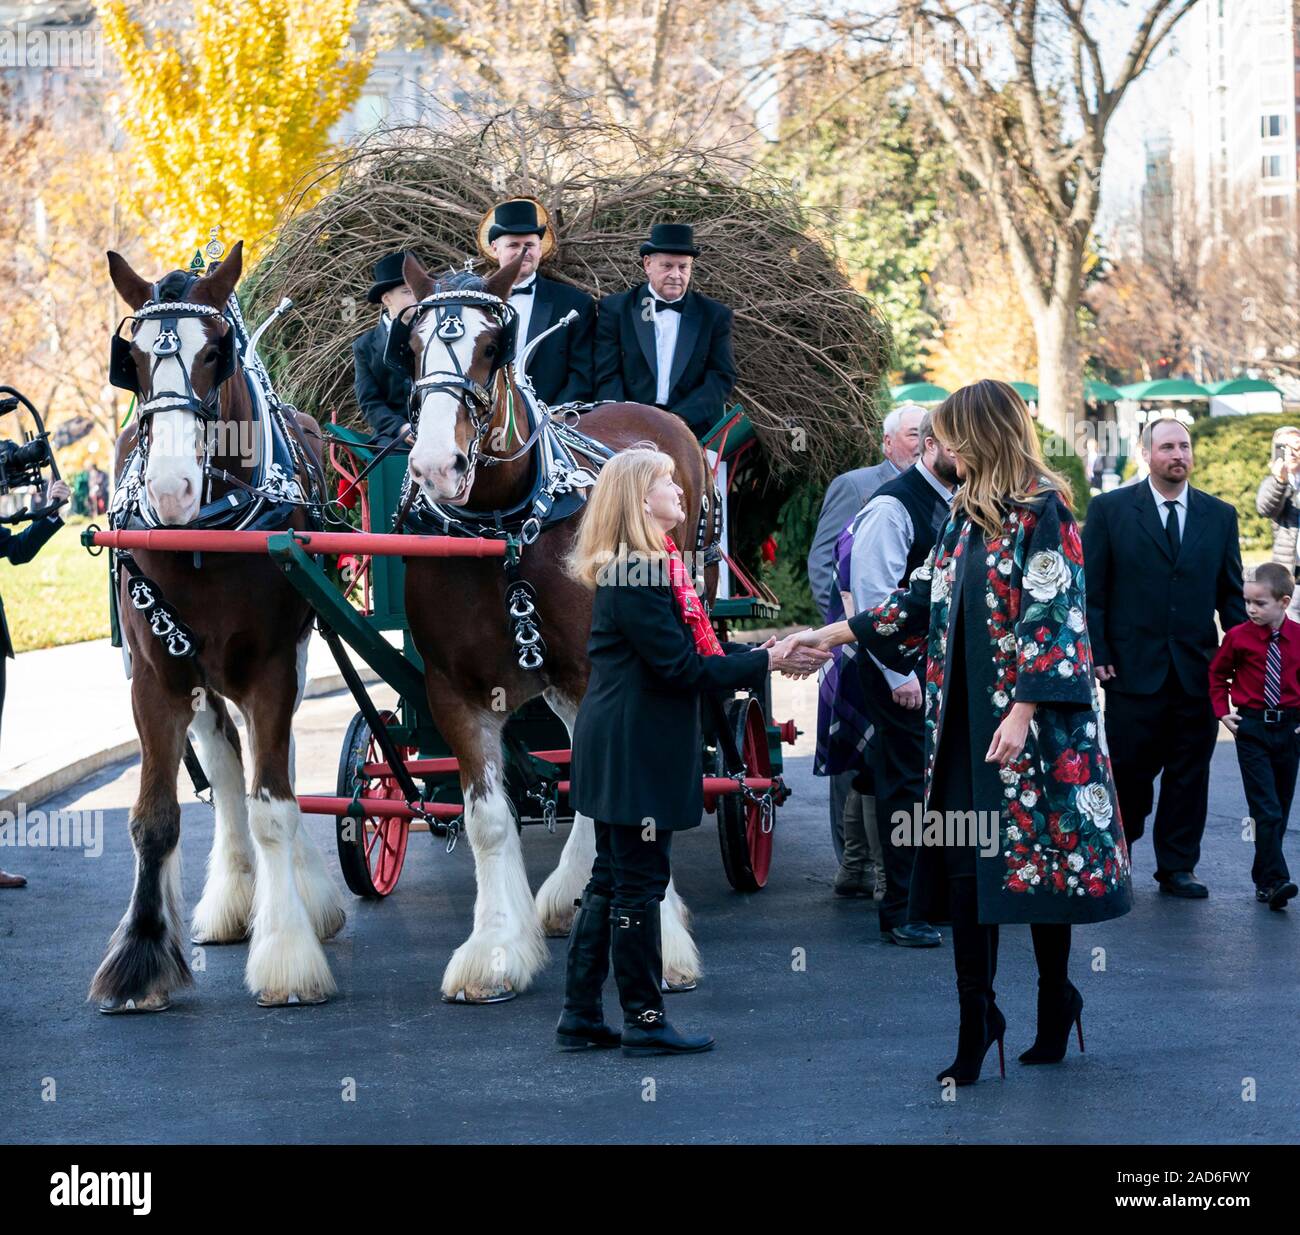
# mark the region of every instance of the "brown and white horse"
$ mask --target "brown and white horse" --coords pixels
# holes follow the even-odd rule
[[[172,656],[128,596],[128,575],[122,571],[119,606],[132,661],[131,700],[141,744],[141,784],[129,821],[137,868],[132,898],[90,987],[104,1011],[156,1011],[168,1006],[170,992],[192,982],[182,930],[177,779],[187,731],[212,788],[216,823],[204,891],[193,915],[191,934],[196,943],[236,943],[252,933],[246,968],[246,985],[264,1005],[320,1002],[336,988],[320,940],[336,933],[345,921],[341,897],[302,825],[293,787],[291,722],[304,688],[309,609],[267,556],[135,551],[135,564],[198,637],[197,656]],[[248,483],[256,462],[251,451],[253,408],[237,357],[229,369],[230,325],[220,317],[242,270],[242,244],[236,244],[226,262],[188,287],[180,311],[166,321],[148,312],[135,318],[128,362],[140,399],[136,421],[117,442],[117,480],[140,431],[147,454],[142,490],[159,525],[182,527],[195,518],[205,490],[203,459]],[[112,281],[134,316],[150,302],[154,289],[116,253],[107,254]],[[236,704],[246,720],[252,765],[251,789],[246,790],[239,738],[226,701]],[[300,444],[321,461],[320,430],[308,416],[298,416]],[[305,512],[293,511],[293,527],[305,527]]]
[[[534,899],[527,880],[520,841],[505,788],[501,733],[511,712],[541,694],[571,732],[590,672],[586,654],[592,595],[565,575],[560,564],[575,536],[581,512],[547,528],[521,554],[520,575],[533,585],[546,655],[542,669],[521,669],[506,617],[504,571],[496,559],[406,559],[406,612],[414,642],[425,664],[427,696],[440,730],[459,762],[465,826],[475,860],[477,886],[472,933],[451,956],[442,980],[444,998],[490,1003],[526,988],[547,959],[542,930],[557,936],[569,930],[577,898],[588,880],[595,852],[593,820],[577,815],[557,866]],[[507,460],[522,445],[507,429],[508,397],[523,405],[509,367],[496,372],[487,407],[476,400],[474,388],[491,382],[503,327],[490,309],[465,304],[460,313],[463,327],[440,333],[434,311],[416,315],[410,336],[416,391],[416,439],[407,463],[412,481],[430,502],[480,511],[510,510],[527,496],[532,463],[529,457],[483,466],[484,455]],[[607,404],[581,416],[581,431],[616,450],[645,439],[655,442],[674,459],[687,519],[673,534],[677,544],[692,548],[706,475],[703,451],[682,419],[643,404]],[[686,925],[686,910],[671,883],[662,908],[664,975],[671,983],[689,985],[699,973],[698,953]],[[407,255],[404,277],[421,302],[438,289],[417,259]],[[500,299],[509,298],[517,262],[489,278],[483,290]]]

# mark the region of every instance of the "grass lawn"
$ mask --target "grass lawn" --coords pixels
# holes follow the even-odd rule
[[[80,543],[79,536],[89,520],[71,517],[31,562],[19,567],[0,559],[0,592],[16,653],[109,636],[107,554],[93,559]]]

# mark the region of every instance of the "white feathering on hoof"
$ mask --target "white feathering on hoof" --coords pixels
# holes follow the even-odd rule
[[[576,814],[557,866],[546,878],[536,897],[537,912],[544,932],[551,937],[562,937],[569,933],[576,910],[574,901],[581,897],[590,878],[595,852],[594,823],[588,816]]]
[[[248,812],[243,769],[239,753],[223,732],[215,705],[198,710],[188,729],[201,765],[211,785],[215,822],[203,894],[192,915],[190,936],[199,943],[237,943],[246,937],[253,910],[255,857],[248,821]]]
[[[270,799],[256,793],[249,800],[249,825],[257,847],[257,869],[252,940],[246,967],[246,985],[252,993],[296,994],[305,1001],[334,993],[337,989],[326,958],[298,888],[293,862],[294,838],[301,824],[296,800]]]
[[[442,993],[453,998],[462,989],[471,999],[508,988],[517,991],[525,990],[549,960],[526,875],[519,837],[507,799],[500,786],[499,769],[490,765],[485,771],[485,793],[466,795],[465,827],[474,855],[477,886],[473,933],[454,951],[443,976]]]
[[[294,872],[299,891],[316,934],[322,940],[330,939],[340,931],[346,921],[346,913],[342,896],[331,876],[318,847],[300,824],[294,836],[293,847]]]
[[[690,913],[677,893],[674,882],[670,879],[661,907],[662,971],[668,980],[675,983],[698,981],[702,971],[698,949],[689,929]]]

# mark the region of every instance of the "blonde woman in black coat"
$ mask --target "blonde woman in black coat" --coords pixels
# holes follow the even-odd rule
[[[689,1053],[710,1049],[712,1037],[681,1035],[665,1020],[661,990],[660,906],[669,882],[673,832],[698,826],[703,812],[700,704],[704,690],[761,689],[771,667],[801,677],[816,669],[827,654],[771,640],[761,648],[716,643],[704,607],[689,585],[668,533],[685,518],[671,457],[646,443],[622,451],[602,467],[567,564],[570,575],[595,592],[588,650],[592,674],[573,729],[570,797],[571,807],[595,820],[596,858],[570,935],[564,1012],[557,1027],[557,1044],[568,1050],[619,1046],[629,1055]],[[622,1034],[604,1024],[600,995],[612,960],[625,1020]]]

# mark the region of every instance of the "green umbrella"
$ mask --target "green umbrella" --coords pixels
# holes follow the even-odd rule
[[[1210,392],[1204,387],[1194,382],[1182,379],[1158,379],[1122,386],[1120,390],[1123,398],[1127,400],[1166,399],[1174,401],[1183,400],[1204,400],[1209,398]]]
[[[1268,393],[1281,395],[1282,391],[1274,384],[1265,380],[1241,377],[1222,381],[1209,386],[1210,393],[1217,396],[1237,395],[1255,393]]]
[[[949,397],[950,392],[935,384],[924,382],[914,382],[890,388],[894,402],[899,403],[912,402],[922,404],[939,403]]]
[[[1013,381],[1008,384],[1019,393],[1026,402],[1037,402],[1039,398],[1039,392],[1037,387],[1032,383],[1020,381]]]
[[[1088,401],[1101,403],[1118,401],[1124,397],[1120,390],[1106,382],[1095,380],[1088,380],[1085,384],[1086,397]]]

